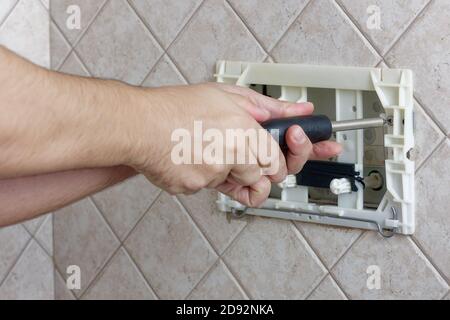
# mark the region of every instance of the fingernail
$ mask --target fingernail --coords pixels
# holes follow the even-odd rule
[[[294,130],[294,137],[295,141],[299,144],[302,144],[306,142],[306,136],[304,132],[301,128],[297,126]]]

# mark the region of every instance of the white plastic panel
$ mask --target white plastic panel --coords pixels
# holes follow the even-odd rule
[[[383,151],[386,189],[384,196],[376,209],[364,208],[364,192],[362,184],[358,184],[358,191],[338,195],[337,205],[322,205],[308,200],[309,188],[304,186],[294,186],[290,183],[281,184],[281,199],[269,198],[261,208],[247,208],[220,193],[218,201],[218,208],[225,212],[243,213],[278,218],[358,228],[377,230],[385,236],[393,233],[412,234],[415,228],[414,177],[414,162],[408,159],[408,152],[414,147],[413,124],[413,86],[412,71],[403,69],[390,69],[303,65],[218,61],[216,71],[217,81],[245,86],[254,85],[270,85],[281,86],[281,100],[292,101],[306,101],[308,97],[308,88],[323,88],[335,90],[335,120],[362,119],[366,107],[363,102],[363,92],[372,91],[376,93],[387,117],[392,121],[392,125],[384,135],[384,145],[388,152],[381,148],[375,149]],[[367,173],[364,167],[364,130],[338,132],[335,139],[344,145],[344,151],[336,161],[353,163],[362,176]]]

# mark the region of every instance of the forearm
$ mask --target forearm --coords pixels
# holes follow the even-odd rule
[[[134,169],[124,166],[116,167],[73,170],[40,175],[9,179],[0,180],[0,202],[1,206],[0,215],[0,227],[7,225],[16,223],[33,218],[44,213],[51,212],[88,195],[94,193],[136,174]]]
[[[0,47],[0,179],[82,168],[105,167],[127,164],[127,157],[130,157],[130,128],[133,122],[133,118],[137,112],[133,112],[133,107],[138,106],[133,101],[137,89],[118,82],[78,77],[61,74],[38,67]]]

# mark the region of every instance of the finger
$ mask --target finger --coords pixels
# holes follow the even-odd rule
[[[342,145],[336,142],[332,141],[323,141],[317,143],[313,145],[313,151],[311,155],[310,160],[321,159],[325,159],[333,157],[339,155],[342,151]]]
[[[255,91],[245,87],[235,86],[227,84],[220,84],[220,88],[230,93],[237,94],[245,97],[255,104],[250,108],[245,108],[251,115],[255,110],[254,106],[255,106],[259,109],[265,110],[269,112],[269,116],[262,121],[268,120],[272,118],[281,118],[286,117],[308,115],[312,113],[314,109],[313,104],[308,102],[297,103],[278,100],[258,93]]]
[[[285,178],[288,172],[285,158],[278,144],[272,136],[265,130],[257,124],[258,130],[258,136],[257,143],[250,143],[249,147],[252,152],[255,156],[262,171],[262,175],[268,176],[269,180],[276,183],[282,182]]]
[[[304,102],[298,103],[292,102],[282,101],[269,97],[259,94],[257,94],[251,98],[257,107],[267,110],[270,114],[270,118],[268,119],[289,117],[298,116],[309,115],[313,112],[314,108],[313,104],[309,102]]]
[[[269,111],[263,108],[261,108],[255,105],[251,100],[244,96],[237,94],[233,93],[229,93],[229,95],[230,99],[243,109],[247,111],[257,122],[261,122],[265,121],[271,117],[271,115]]]
[[[295,174],[299,172],[303,167],[305,163],[310,157],[312,153],[313,148],[311,143],[301,127],[296,125],[290,127],[287,131],[286,136],[286,141],[288,146],[287,159],[286,159],[288,171],[291,174]]]
[[[242,186],[232,181],[228,181],[220,185],[216,188],[218,191],[223,193],[229,196],[235,200],[246,206],[253,207],[258,207],[268,198],[270,191],[271,183],[267,177],[262,176],[259,181],[254,184],[250,186]]]
[[[261,177],[261,169],[258,164],[239,164],[234,166],[230,172],[230,176],[236,183],[241,185],[246,186],[252,185],[259,181]]]

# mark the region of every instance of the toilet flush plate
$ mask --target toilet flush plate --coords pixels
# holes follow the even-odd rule
[[[409,158],[414,145],[413,118],[413,78],[411,70],[401,69],[319,66],[292,64],[258,63],[231,61],[218,61],[216,68],[216,82],[234,84],[248,87],[281,100],[294,102],[311,101],[315,106],[315,113],[325,114],[333,120],[352,120],[376,116],[382,114],[390,119],[391,123],[390,127],[367,130],[344,131],[336,133],[335,139],[343,145],[343,152],[335,159],[331,159],[332,164],[353,164],[361,179],[357,183],[357,189],[336,195],[328,188],[318,188],[297,184],[298,179],[291,176],[283,183],[273,186],[269,199],[260,208],[249,208],[222,194],[218,196],[217,204],[219,209],[238,217],[246,214],[379,231],[384,236],[390,236],[395,233],[412,234],[415,229],[414,162]],[[382,179],[381,185],[376,188],[366,187],[363,181],[375,173]]]

